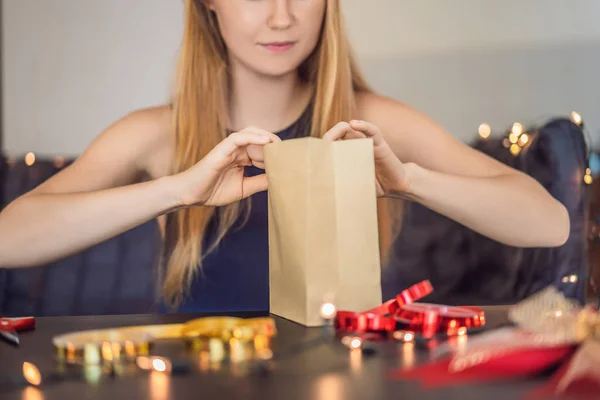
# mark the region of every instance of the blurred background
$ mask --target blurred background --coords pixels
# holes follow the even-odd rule
[[[515,121],[529,124],[576,110],[584,117],[592,145],[600,145],[600,88],[597,79],[600,63],[600,2],[593,0],[452,0],[409,1],[405,0],[341,0],[351,40],[369,80],[380,92],[406,102],[426,112],[462,140],[472,140],[481,122],[489,122],[493,130],[501,132]],[[108,125],[133,109],[164,103],[168,96],[181,35],[183,2],[179,0],[3,0],[3,146],[6,154],[20,156],[30,151],[40,154],[76,156]]]
[[[567,205],[572,216],[572,237],[564,248],[552,251],[497,248],[484,254],[487,244],[458,228],[444,229],[445,219],[415,210],[396,249],[409,263],[395,269],[405,277],[422,265],[425,276],[454,283],[438,293],[470,293],[464,299],[480,301],[481,289],[473,296],[473,273],[500,258],[507,264],[498,266],[497,278],[511,286],[488,301],[506,302],[520,298],[542,284],[557,282],[569,295],[582,299],[585,293],[597,293],[592,279],[598,228],[597,186],[593,178],[600,170],[595,150],[600,148],[600,85],[596,76],[600,68],[600,2],[596,0],[420,0],[341,0],[353,48],[371,84],[382,94],[396,98],[426,112],[459,139],[538,178],[558,198]],[[1,198],[3,205],[50,176],[82,152],[104,128],[132,110],[164,103],[168,99],[182,31],[183,0],[2,0],[2,81],[0,147],[6,165],[0,169]],[[64,314],[138,312],[148,305],[149,287],[115,287],[119,274],[145,272],[154,261],[149,255],[152,236],[141,228],[49,268],[15,272],[0,271],[0,313]],[[455,265],[473,264],[453,280],[438,271],[449,258],[439,249],[440,261],[431,259],[432,248],[440,249],[440,243],[447,243],[458,256]],[[414,274],[409,280],[390,276],[390,293],[420,278]],[[98,265],[102,265],[103,277],[95,275]],[[524,278],[524,270],[539,273]],[[530,283],[521,287],[514,282],[526,280]],[[405,237],[419,238],[410,243]],[[507,279],[505,270],[514,271]],[[427,248],[422,243],[437,243]]]

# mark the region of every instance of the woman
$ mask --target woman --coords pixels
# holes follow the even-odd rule
[[[269,310],[266,194],[267,184],[263,169],[262,145],[303,135],[322,136],[326,141],[368,137],[373,139],[378,196],[414,200],[491,238],[514,246],[558,246],[565,242],[570,230],[567,210],[532,179],[460,143],[429,118],[403,103],[374,94],[365,83],[351,56],[343,28],[338,0],[185,0],[186,21],[172,105],[135,111],[107,128],[75,163],[8,206],[0,215],[0,266],[19,267],[43,264],[71,255],[159,216],[165,237],[165,265],[162,301],[180,311]],[[506,203],[521,205],[516,208],[505,208]]]

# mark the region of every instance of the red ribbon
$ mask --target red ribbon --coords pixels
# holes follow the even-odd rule
[[[433,288],[429,280],[425,280],[414,285],[400,293],[394,298],[373,309],[363,312],[337,311],[335,322],[336,328],[341,331],[364,333],[390,333],[397,330],[409,330],[426,338],[430,338],[438,334],[453,336],[459,334],[461,329],[477,328],[485,325],[485,316],[481,309],[474,307],[454,307],[442,305],[419,303],[414,303],[431,293]]]

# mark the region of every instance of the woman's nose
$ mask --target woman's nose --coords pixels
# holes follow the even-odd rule
[[[291,3],[295,0],[272,0],[271,2],[272,4],[268,23],[271,28],[281,30],[289,28],[294,22],[294,17]]]

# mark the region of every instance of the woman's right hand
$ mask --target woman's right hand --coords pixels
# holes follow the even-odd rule
[[[269,143],[282,141],[277,135],[255,127],[250,127],[231,134],[211,150],[204,158],[191,168],[173,176],[176,179],[181,207],[187,207],[199,205],[220,206],[233,203],[256,193],[267,189],[267,181],[265,173],[251,177],[244,177],[244,167],[253,165],[264,170],[263,146]]]

